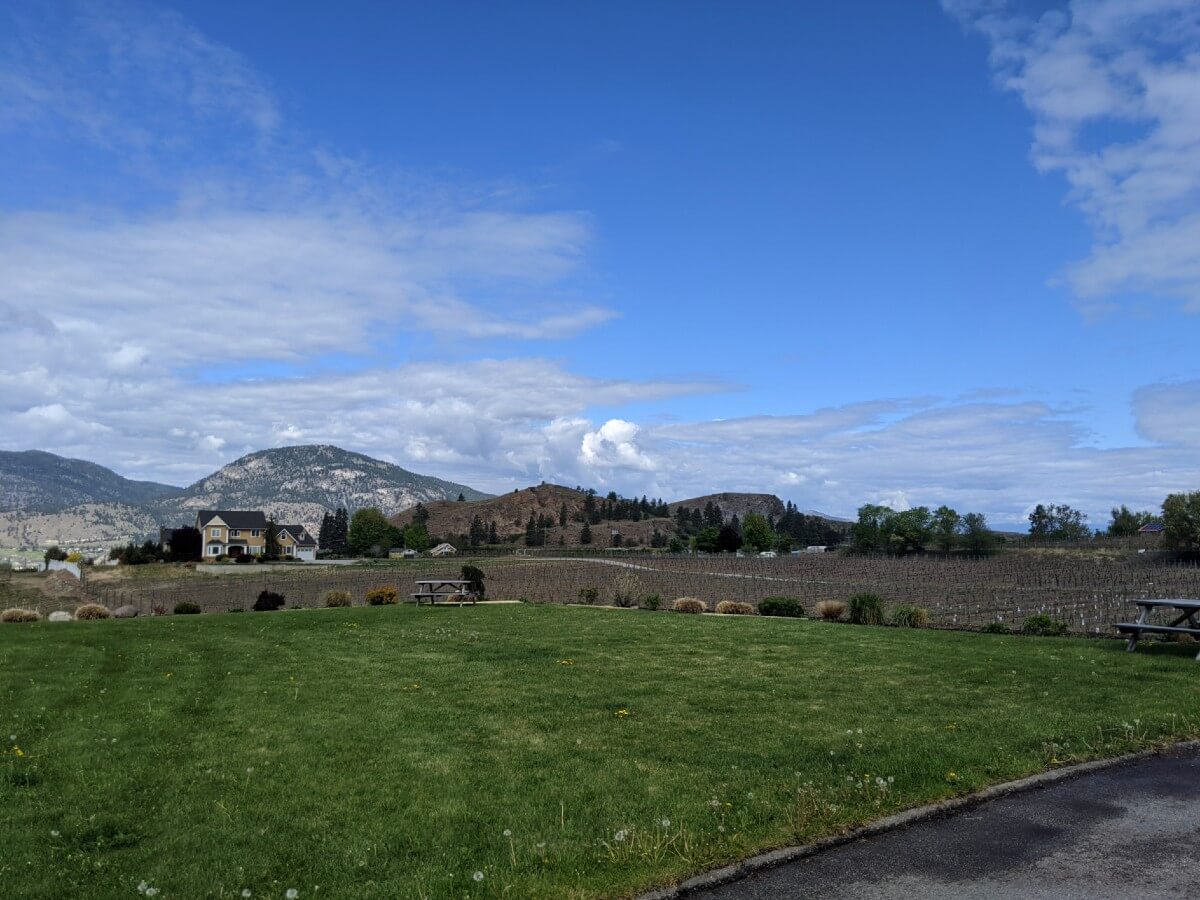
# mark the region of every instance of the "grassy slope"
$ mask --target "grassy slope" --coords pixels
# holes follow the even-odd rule
[[[303,897],[500,896],[590,897],[627,894],[772,845],[793,842],[1073,758],[1113,753],[1196,732],[1200,673],[1185,647],[1125,656],[1115,642],[908,631],[809,622],[524,606],[458,609],[368,608],[0,627],[0,878],[9,897],[129,896],[143,879],[169,897],[281,896],[291,886]]]

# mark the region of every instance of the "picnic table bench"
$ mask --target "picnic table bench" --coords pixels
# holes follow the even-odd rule
[[[438,600],[457,601],[459,606],[466,602],[475,603],[477,599],[477,594],[470,590],[471,582],[463,579],[427,579],[415,581],[418,591],[410,595],[419,606],[423,600],[428,600],[431,606]]]
[[[1170,599],[1145,599],[1135,601],[1141,610],[1136,622],[1117,623],[1116,627],[1119,633],[1128,634],[1127,651],[1133,652],[1142,633],[1187,634],[1200,639],[1200,600]],[[1155,609],[1172,609],[1178,614],[1166,625],[1155,624],[1148,621],[1149,614]],[[1196,658],[1200,662],[1200,652]]]

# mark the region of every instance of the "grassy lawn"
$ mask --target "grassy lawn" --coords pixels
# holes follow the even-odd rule
[[[398,607],[214,615],[66,624],[0,625],[0,883],[10,897],[131,897],[141,881],[168,897],[282,897],[293,887],[300,897],[623,897],[770,846],[806,840],[909,807],[1075,759],[1108,755],[1200,733],[1200,668],[1182,645],[1127,656],[1116,641],[1029,638],[832,625],[819,622],[531,606],[438,609]]]

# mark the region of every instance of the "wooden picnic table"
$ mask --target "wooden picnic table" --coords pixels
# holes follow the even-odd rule
[[[1117,623],[1116,627],[1118,632],[1128,634],[1127,651],[1132,652],[1135,648],[1142,633],[1185,634],[1200,639],[1200,600],[1184,599],[1144,599],[1135,601],[1141,609],[1136,622]],[[1173,609],[1178,614],[1166,625],[1154,624],[1148,621],[1149,615],[1155,609]],[[1195,659],[1200,662],[1200,652]]]
[[[450,600],[457,600],[459,606],[468,601],[473,605],[476,601],[477,597],[476,593],[470,590],[471,581],[463,579],[432,579],[416,580],[418,591],[411,595],[418,605],[424,600],[428,599],[431,606],[439,599]]]

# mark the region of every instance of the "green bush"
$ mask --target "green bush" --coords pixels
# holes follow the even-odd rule
[[[367,604],[373,606],[397,604],[399,599],[398,590],[392,586],[382,586],[366,591],[365,598]]]
[[[589,605],[595,604],[598,600],[599,596],[599,590],[594,587],[586,587],[579,590],[578,595],[580,602]]]
[[[481,600],[485,599],[485,576],[483,571],[477,567],[469,564],[461,566],[461,578],[469,583],[467,587],[469,591],[475,594],[477,599]]]
[[[849,618],[852,623],[864,625],[883,625],[885,620],[884,602],[879,596],[868,593],[860,593],[851,597],[849,601]]]
[[[658,610],[662,604],[662,598],[657,594],[651,594],[643,597],[640,602],[641,608],[653,611]]]
[[[1025,619],[1022,630],[1026,635],[1045,636],[1060,636],[1066,634],[1067,626],[1065,622],[1053,618],[1045,614],[1036,614]]]
[[[174,614],[180,615],[200,614],[201,608],[196,604],[191,602],[184,601],[177,603],[174,607]]]
[[[928,611],[924,608],[913,605],[900,605],[893,610],[892,619],[892,624],[897,627],[920,628],[927,626],[929,617]]]
[[[763,616],[786,617],[804,617],[804,610],[801,601],[795,598],[778,596],[765,598],[758,605],[758,613]]]
[[[342,590],[330,590],[324,596],[324,605],[328,608],[350,607],[352,602],[350,592]]]
[[[285,596],[279,593],[273,592],[268,589],[264,589],[258,596],[252,607],[252,611],[275,611],[283,607],[285,602]]]
[[[1007,624],[1000,622],[991,622],[981,628],[981,633],[994,634],[1012,634],[1012,630]]]

